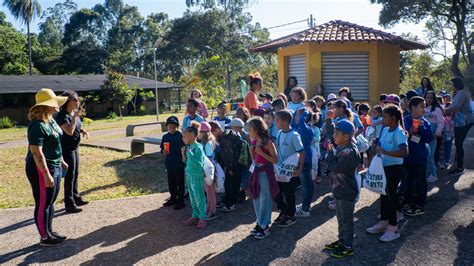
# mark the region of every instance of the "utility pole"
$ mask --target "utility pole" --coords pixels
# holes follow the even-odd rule
[[[312,14],[310,14],[310,18],[308,20],[308,26],[311,28],[313,28],[315,24],[315,19],[314,19]]]

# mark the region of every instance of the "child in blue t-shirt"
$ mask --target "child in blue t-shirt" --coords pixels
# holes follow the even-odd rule
[[[295,214],[296,209],[295,202],[296,179],[294,177],[300,176],[303,170],[305,158],[304,148],[299,134],[293,129],[290,126],[292,119],[291,111],[287,110],[282,110],[276,113],[276,119],[277,127],[281,130],[277,138],[276,143],[278,158],[278,164],[283,163],[288,158],[294,154],[299,152],[299,164],[293,175],[289,182],[278,182],[280,193],[275,199],[280,213],[278,217],[275,221],[279,227],[285,228],[295,224],[296,223]]]
[[[382,131],[379,143],[377,149],[378,154],[382,157],[383,166],[386,177],[386,195],[380,195],[381,207],[381,217],[379,222],[373,226],[367,229],[367,232],[374,234],[384,233],[379,239],[380,241],[389,242],[399,238],[400,234],[398,230],[398,220],[397,213],[399,201],[398,202],[397,190],[401,177],[404,175],[403,160],[408,154],[407,134],[403,125],[403,112],[397,105],[386,105],[383,110],[383,122],[384,128]]]
[[[299,109],[305,106],[304,103],[306,101],[307,97],[306,93],[304,89],[300,87],[296,87],[294,88],[293,88],[290,94],[291,98],[291,100],[288,105],[288,108],[292,113],[293,114]]]
[[[198,105],[199,107],[199,103],[197,100],[190,98],[187,102],[187,107],[186,105],[187,113],[187,114],[183,120],[182,127],[181,125],[182,130],[184,130],[189,127],[191,126],[191,122],[194,121],[199,122],[197,123],[203,122],[206,120],[205,119],[197,113]]]
[[[279,131],[279,130],[276,125],[275,118],[275,112],[272,110],[266,110],[263,118],[268,128],[268,132],[270,135],[273,141],[275,141],[278,135]]]
[[[227,117],[227,108],[226,103],[220,103],[217,108],[217,116],[213,118],[213,121],[215,121],[219,123],[220,127],[223,131],[227,129],[229,129],[229,124],[231,123],[231,119],[228,115]]]

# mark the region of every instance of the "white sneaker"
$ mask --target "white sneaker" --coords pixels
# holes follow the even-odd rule
[[[428,183],[432,183],[437,181],[437,177],[433,175],[429,175],[431,176],[428,176],[426,180]]]
[[[378,223],[367,229],[367,232],[371,234],[377,234],[385,232],[387,228],[387,221],[379,221]]]
[[[299,209],[297,205],[295,213],[295,217],[310,217],[310,211],[304,211],[301,206],[300,208],[299,206]]]
[[[384,234],[379,238],[380,241],[385,242],[390,242],[399,238],[400,236],[399,232],[398,231],[386,230]]]

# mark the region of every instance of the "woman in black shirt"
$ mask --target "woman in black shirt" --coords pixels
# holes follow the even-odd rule
[[[80,117],[81,113],[79,109],[80,105],[78,94],[73,91],[66,91],[61,95],[68,97],[67,101],[62,107],[56,118],[57,124],[60,126],[64,133],[61,140],[61,144],[63,152],[64,159],[69,166],[65,175],[64,182],[64,200],[66,212],[73,213],[77,213],[83,211],[78,206],[86,205],[88,202],[82,199],[78,191],[79,159],[79,145],[81,138],[81,134],[88,139],[88,132],[81,128],[81,121]]]

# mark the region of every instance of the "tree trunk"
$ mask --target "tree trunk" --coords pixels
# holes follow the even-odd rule
[[[28,20],[27,27],[28,42],[29,58],[29,75],[32,75],[32,56],[31,39],[30,27],[30,23]]]

